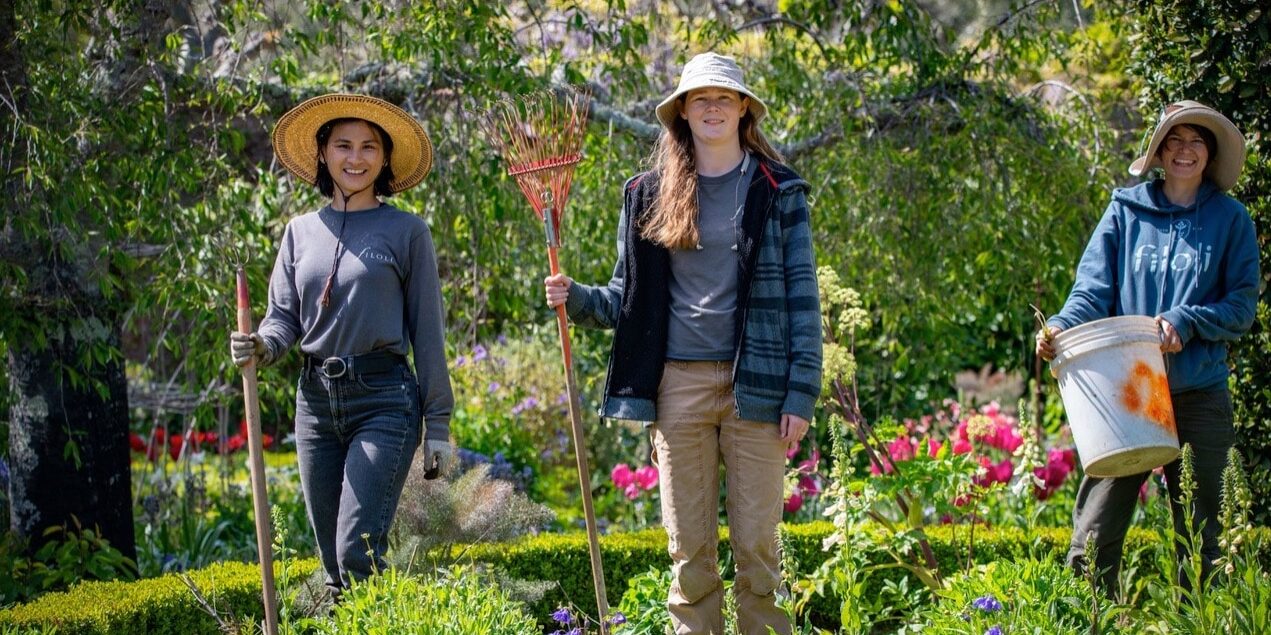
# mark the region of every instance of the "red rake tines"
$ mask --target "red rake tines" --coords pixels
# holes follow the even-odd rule
[[[557,251],[559,246],[560,224],[568,197],[574,169],[581,158],[581,147],[584,139],[590,95],[584,90],[573,90],[567,93],[540,92],[524,96],[519,99],[500,101],[488,110],[483,119],[486,134],[502,155],[512,176],[544,225],[547,237],[550,271],[554,275],[560,272]],[[600,635],[607,635],[609,615],[591,489],[580,403],[573,372],[568,322],[563,305],[557,305],[556,316],[563,358],[572,434],[588,536],[589,551],[598,611],[597,623]]]
[[[574,168],[582,157],[581,149],[585,134],[590,95],[585,89],[571,90],[567,93],[539,92],[497,102],[486,114],[484,120],[487,136],[498,149],[506,164],[508,175],[513,176],[538,217],[545,222],[550,248],[558,246],[560,223],[568,199]]]

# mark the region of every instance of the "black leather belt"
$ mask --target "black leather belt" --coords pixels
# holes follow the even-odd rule
[[[316,371],[330,379],[388,372],[406,363],[406,358],[401,355],[386,351],[377,351],[365,354],[352,356],[321,358],[309,355],[305,355],[304,372]]]

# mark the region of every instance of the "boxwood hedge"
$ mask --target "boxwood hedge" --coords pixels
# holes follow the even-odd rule
[[[199,607],[182,581],[174,575],[132,582],[84,582],[65,592],[45,595],[32,602],[0,611],[0,628],[56,628],[64,633],[176,635],[217,632],[215,622]],[[552,588],[528,610],[545,626],[550,622],[550,612],[560,605],[575,605],[586,611],[595,610],[586,535],[580,533],[546,534],[509,543],[473,545],[459,551],[462,560],[494,565],[514,578],[554,582]],[[629,579],[654,567],[669,567],[665,535],[659,528],[639,532],[608,535],[600,538],[610,606],[617,606]],[[1026,531],[1014,527],[976,528],[972,560],[983,563],[1001,559],[1016,559],[1026,554],[1062,558],[1071,534],[1067,528],[1039,528]],[[260,616],[260,585],[257,565],[248,563],[220,563],[189,575],[218,610],[229,610],[239,617]],[[827,522],[784,526],[791,553],[800,571],[811,572],[829,557],[820,546],[833,527]],[[942,571],[953,572],[966,563],[969,532],[965,526],[943,526],[930,530],[931,545]],[[839,610],[833,598],[822,598],[810,606],[817,623],[833,624]],[[1133,528],[1126,542],[1127,554],[1159,541],[1155,532]],[[296,577],[307,576],[318,567],[314,558],[289,562],[289,572]],[[879,569],[871,584],[909,575],[899,568]],[[727,528],[721,528],[721,556],[728,551]],[[1263,544],[1271,547],[1271,531],[1264,530]]]

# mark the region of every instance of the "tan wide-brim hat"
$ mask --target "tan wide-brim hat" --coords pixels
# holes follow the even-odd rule
[[[362,95],[333,93],[310,99],[293,108],[280,118],[273,132],[273,147],[278,160],[294,175],[311,184],[315,183],[317,172],[318,145],[316,135],[321,126],[334,119],[353,118],[369,121],[379,126],[389,135],[393,144],[390,163],[394,177],[389,188],[396,193],[418,185],[431,169],[433,158],[432,144],[420,124],[404,110],[384,100]]]
[[[744,83],[741,69],[733,58],[712,53],[703,53],[694,57],[685,65],[677,89],[656,107],[656,116],[666,128],[671,129],[679,113],[676,102],[679,97],[692,90],[702,88],[722,88],[735,91],[750,98],[748,110],[757,122],[763,119],[767,112],[766,105]]]
[[[1129,171],[1134,176],[1145,176],[1152,168],[1164,167],[1157,153],[1157,149],[1173,127],[1182,124],[1203,127],[1214,134],[1218,148],[1216,155],[1209,158],[1204,174],[1220,189],[1229,190],[1234,186],[1242,170],[1245,159],[1245,140],[1236,126],[1225,116],[1213,108],[1192,100],[1183,100],[1167,106],[1151,137],[1144,154],[1131,164]]]

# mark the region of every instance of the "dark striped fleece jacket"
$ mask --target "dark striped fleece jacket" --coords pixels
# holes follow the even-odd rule
[[[741,419],[777,423],[785,412],[810,421],[821,389],[822,329],[815,267],[806,197],[808,184],[787,166],[761,159],[750,183],[738,238],[738,299],[735,317],[733,377],[736,414]],[[642,237],[637,228],[652,208],[657,195],[657,174],[646,172],[627,181],[619,233],[619,257],[611,280],[606,286],[571,285],[566,308],[571,319],[580,326],[615,329],[601,416],[649,422],[657,420],[656,399],[665,361],[670,299],[670,251]]]

